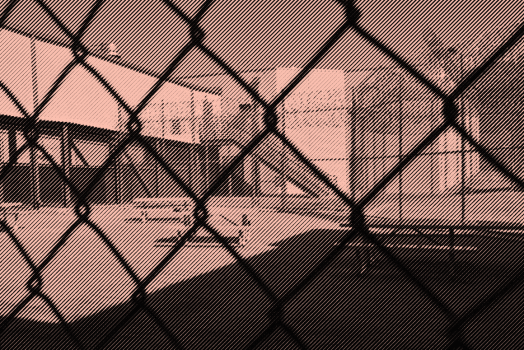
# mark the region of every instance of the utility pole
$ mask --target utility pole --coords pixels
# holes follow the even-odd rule
[[[122,200],[122,183],[121,185],[122,177],[121,173],[122,169],[122,164],[121,155],[118,155],[114,161],[114,170],[115,192],[115,204],[121,204]],[[125,128],[123,120],[123,113],[122,108],[118,103],[117,124],[117,131],[115,137],[112,141],[112,145],[113,149],[119,146]],[[112,62],[118,61],[122,56],[117,52],[117,48],[115,44],[111,43],[107,45],[104,42],[100,47],[101,54],[107,59]]]
[[[31,180],[32,204],[35,211],[41,207],[40,184],[40,175],[37,162],[37,156],[36,151],[33,146],[30,149],[30,158]],[[33,114],[37,108],[38,104],[38,90],[37,71],[36,48],[34,36],[31,36],[30,40],[31,60],[32,87],[33,101]]]

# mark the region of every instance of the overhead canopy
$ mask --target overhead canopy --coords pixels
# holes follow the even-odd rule
[[[39,41],[34,41],[35,57],[35,72],[31,68],[31,39],[27,37],[3,29],[0,33],[0,80],[13,94],[27,113],[33,113],[33,95],[32,74],[35,73],[36,82],[37,100],[41,102],[63,72],[74,59],[69,49]],[[80,65],[75,65],[65,78],[40,116],[41,120],[68,122],[114,130],[118,129],[119,106],[114,97],[87,69]],[[162,128],[155,124],[175,118],[198,120],[203,112],[203,104],[206,100],[213,105],[213,113],[220,114],[220,99],[218,95],[197,91],[170,83],[165,83],[153,98],[140,116],[143,121],[147,121],[144,132],[152,136],[163,137],[159,133]],[[136,107],[157,81],[156,78],[95,57],[89,57],[86,62],[97,71],[114,89],[123,100],[132,108]],[[187,131],[176,134],[165,134],[164,137],[187,142],[198,142],[198,123],[188,126]],[[0,114],[22,117],[22,114],[2,90],[0,94]],[[181,105],[188,107],[186,115],[180,115]],[[123,121],[128,118],[121,113]],[[161,106],[168,107],[161,110]]]

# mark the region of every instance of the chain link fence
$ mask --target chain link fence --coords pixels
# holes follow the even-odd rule
[[[459,74],[461,79],[447,85],[428,78],[427,69],[406,62],[359,24],[362,18],[373,14],[361,13],[350,0],[334,3],[344,14],[343,23],[322,43],[303,67],[278,76],[268,100],[264,77],[238,72],[205,44],[209,34],[200,27],[214,1],[205,1],[191,16],[172,2],[163,1],[164,14],[184,24],[190,35],[184,45],[161,52],[166,65],[139,102],[133,107],[88,58],[94,54],[83,41],[105,4],[102,0],[89,5],[73,31],[60,20],[55,7],[38,0],[29,3],[12,0],[3,9],[0,24],[4,29],[23,6],[29,6],[53,23],[48,35],[68,43],[71,58],[43,97],[33,92],[34,110],[28,110],[9,84],[0,82],[0,88],[18,111],[18,136],[12,131],[3,136],[10,149],[0,175],[2,185],[21,183],[23,177],[36,178],[30,164],[45,164],[56,189],[64,185],[65,205],[75,213],[50,225],[41,211],[32,211],[26,222],[47,238],[36,255],[29,252],[42,242],[29,238],[3,218],[3,243],[17,254],[1,253],[7,267],[2,274],[3,283],[16,278],[22,297],[3,306],[0,326],[1,348],[127,348],[245,348],[249,349],[444,348],[488,348],[519,347],[521,335],[522,251],[519,196],[524,185],[521,179],[519,102],[520,77],[511,74],[522,65],[520,58],[498,60],[512,51],[524,32],[520,26],[483,61]],[[79,66],[118,103],[118,128],[93,140],[75,140],[75,159],[53,156],[60,139],[51,136],[40,117],[73,70]],[[138,198],[186,197],[192,204],[192,221],[168,247],[152,251],[147,269],[130,263],[131,256],[120,249],[124,241],[145,242],[143,237],[173,229],[165,226],[140,226],[137,232],[116,224],[129,207],[99,208],[108,178],[115,177],[115,204],[129,203]],[[223,90],[223,111],[215,111],[218,102],[187,96],[178,102],[151,101],[195,53],[220,68],[246,97],[235,101]],[[321,85],[315,68],[350,30],[394,62],[398,68],[358,72],[332,72]],[[269,242],[263,251],[244,250],[232,244],[220,227],[211,222],[211,211],[215,207],[250,209],[251,220],[258,221],[256,243]],[[48,273],[54,267],[58,275],[71,276],[77,266],[95,264],[100,276],[116,270],[128,281],[110,284],[125,300],[104,299],[102,288],[94,285],[85,295],[75,291],[89,284],[85,277],[63,282],[59,294],[49,292],[47,285],[58,277]],[[221,250],[202,250],[189,256],[185,246],[202,230],[215,238]],[[108,306],[76,319],[63,300],[76,299],[81,309],[84,297]],[[200,276],[184,278],[174,274],[172,268],[191,268],[194,264],[207,268]],[[69,261],[66,252],[76,248],[92,252],[93,261]],[[510,93],[492,92],[489,81],[504,79],[516,89]],[[41,308],[47,310],[55,322],[30,320]],[[376,269],[366,274],[360,272],[374,263]],[[3,300],[16,292],[5,288]],[[185,84],[198,79],[179,79]],[[147,181],[127,182],[133,177]],[[61,233],[47,237],[52,229]],[[230,261],[212,269],[221,260]],[[487,99],[497,105],[482,104]]]

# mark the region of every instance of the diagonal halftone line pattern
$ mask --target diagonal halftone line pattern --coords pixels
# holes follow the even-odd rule
[[[181,252],[186,243],[201,229],[206,229],[235,262],[249,281],[253,282],[271,305],[262,316],[270,320],[246,343],[249,349],[278,339],[289,346],[308,348],[310,343],[303,340],[301,331],[287,319],[286,308],[319,278],[342,254],[342,247],[359,237],[370,243],[389,260],[407,281],[423,295],[425,299],[445,315],[448,346],[468,348],[463,336],[463,330],[471,320],[521,285],[524,275],[521,269],[494,292],[487,295],[464,314],[457,314],[435,291],[371,231],[379,225],[364,214],[380,196],[422,153],[427,152],[448,130],[453,130],[491,165],[523,190],[524,182],[477,141],[470,130],[459,123],[460,115],[458,101],[463,93],[493,67],[502,56],[511,50],[524,34],[524,26],[518,29],[480,65],[472,71],[448,94],[367,30],[359,25],[362,16],[368,15],[359,11],[352,2],[341,1],[337,4],[345,14],[344,21],[308,59],[303,68],[287,82],[276,96],[268,101],[222,57],[204,44],[206,34],[200,25],[214,5],[210,0],[201,5],[193,16],[169,1],[163,1],[168,9],[186,24],[190,40],[179,52],[169,53],[169,64],[164,67],[143,99],[133,108],[118,91],[87,59],[91,53],[82,41],[106,1],[96,1],[89,9],[76,30],[69,29],[45,2],[36,0],[31,2],[38,7],[69,41],[73,58],[61,73],[44,96],[39,96],[34,86],[33,109],[30,113],[6,84],[1,83],[0,88],[23,117],[23,136],[25,144],[12,155],[0,174],[0,181],[5,181],[24,151],[29,151],[33,159],[38,151],[73,195],[75,220],[60,236],[41,262],[36,264],[6,219],[0,221],[3,229],[33,274],[25,286],[27,294],[0,323],[0,330],[5,334],[16,321],[16,317],[34,300],[38,299],[45,304],[58,321],[62,332],[78,348],[104,348],[112,346],[122,332],[130,332],[127,328],[142,315],[165,337],[166,343],[175,348],[186,348],[181,336],[149,301],[147,289]],[[280,127],[282,118],[279,107],[319,64],[349,30],[380,51],[441,100],[443,121],[436,126],[408,152],[399,156],[399,161],[384,174],[357,200],[344,191],[327,176],[307,153],[293,142]],[[350,227],[337,246],[306,273],[306,277],[281,297],[271,290],[243,256],[224,236],[208,223],[212,198],[245,160],[263,150],[267,153],[258,156],[276,156],[280,151],[263,145],[271,136],[282,143],[283,149],[295,158],[293,168],[300,172],[308,171],[314,177],[312,193],[318,192],[318,182],[352,212],[338,213]],[[192,50],[197,50],[224,70],[263,111],[263,131],[243,145],[226,165],[217,171],[216,178],[200,196],[196,192],[156,149],[152,141],[144,136],[141,114],[159,91],[165,86],[173,73]],[[142,279],[105,231],[91,218],[92,210],[88,198],[121,156],[130,157],[125,150],[133,144],[138,144],[159,165],[194,204],[194,220],[156,266]],[[87,226],[101,241],[132,281],[134,292],[129,300],[131,308],[115,319],[113,324],[100,339],[85,344],[73,329],[51,297],[43,291],[45,270],[69,241],[73,232],[80,226]],[[78,68],[84,70],[104,89],[128,117],[126,131],[119,134],[112,149],[82,189],[75,184],[59,163],[39,141],[42,130],[41,115],[73,70]],[[20,1],[11,0],[0,17],[0,26],[4,26]],[[423,228],[449,229],[452,235],[455,228],[430,224]],[[400,230],[410,225],[388,224],[382,226]],[[303,186],[296,173],[287,180]],[[283,172],[287,170],[275,167],[270,171]],[[501,230],[515,226],[494,227]],[[485,227],[477,224],[472,229]],[[32,60],[33,74],[36,70]]]

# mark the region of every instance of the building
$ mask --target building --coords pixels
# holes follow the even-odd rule
[[[93,75],[80,65],[75,65],[69,72],[39,116],[39,144],[65,173],[75,186],[81,191],[107,159],[113,149],[125,134],[128,115],[117,103],[115,99]],[[220,95],[207,91],[197,90],[167,82],[156,94],[139,116],[143,124],[143,135],[172,168],[179,170],[182,177],[195,187],[195,191],[202,190],[204,181],[198,167],[191,164],[195,159],[194,155],[204,153],[201,137],[204,114],[220,115]],[[3,49],[0,55],[0,80],[13,94],[22,108],[30,114],[52,88],[54,83],[73,60],[71,52],[65,48],[29,38],[3,29],[0,33],[0,43]],[[129,146],[110,167],[89,198],[95,203],[104,204],[127,202],[136,197],[151,196],[172,196],[180,194],[180,189],[162,173],[161,167],[136,143]],[[70,205],[72,201],[71,191],[64,183],[47,158],[40,152],[27,150],[19,155],[16,163],[2,184],[2,201],[31,203],[36,207],[43,205]],[[129,69],[111,61],[89,56],[86,60],[117,92],[122,99],[132,108],[136,107],[156,81],[154,77]],[[5,164],[26,143],[23,136],[24,120],[23,114],[3,91],[0,95],[0,161]]]
[[[387,68],[364,71],[314,69],[277,108],[279,119],[278,130],[328,178],[343,192],[358,197],[367,192],[430,132],[442,122],[441,101],[433,96],[404,71]],[[264,129],[263,110],[245,90],[227,74],[180,78],[177,84],[166,82],[139,116],[143,124],[143,134],[170,165],[179,170],[182,178],[192,184],[196,192],[202,193],[250,140]],[[118,135],[124,135],[127,115],[100,83],[81,66],[75,66],[40,115],[43,127],[40,143],[57,163],[79,179],[96,171],[108,156]],[[493,170],[483,165],[478,153],[468,145],[453,131],[447,131],[384,191],[389,195],[440,195],[465,190],[484,190],[492,187],[511,188]],[[245,159],[216,194],[232,196],[330,196],[330,191],[276,137],[267,140]],[[513,59],[500,64],[460,99],[461,121],[473,137],[497,146],[496,152],[510,152],[509,137],[496,137],[508,130],[519,132],[519,124],[515,120],[521,107],[521,89],[518,79],[507,73],[523,70],[518,60]],[[0,34],[0,43],[6,48],[0,57],[0,78],[29,113],[52,87],[55,80],[73,59],[69,50],[4,30]],[[119,185],[118,180],[105,179],[105,187],[99,190],[99,203],[126,202],[136,197],[181,195],[177,186],[136,143],[117,162],[122,169],[111,168],[114,174],[107,177],[133,179],[135,185]],[[14,172],[17,178],[35,179],[24,185],[7,179],[4,200],[28,202],[35,198],[36,188],[54,188],[61,182],[42,155],[26,152],[20,155]],[[157,79],[107,60],[89,56],[88,61],[131,107],[136,107]],[[0,114],[4,116],[4,126],[0,131],[0,157],[4,163],[24,144],[22,115],[4,93],[0,95]],[[241,77],[267,102],[273,101],[298,72],[300,68],[278,68],[271,70],[241,73]],[[443,88],[453,84],[445,70],[431,64],[420,68]],[[65,129],[72,135],[74,147],[64,153]],[[53,185],[38,184],[39,172],[47,172],[47,178]],[[51,192],[43,202],[64,202]],[[504,119],[504,127],[493,130],[491,124]],[[499,103],[483,103],[494,96]],[[510,164],[515,169],[520,169],[517,161]]]

